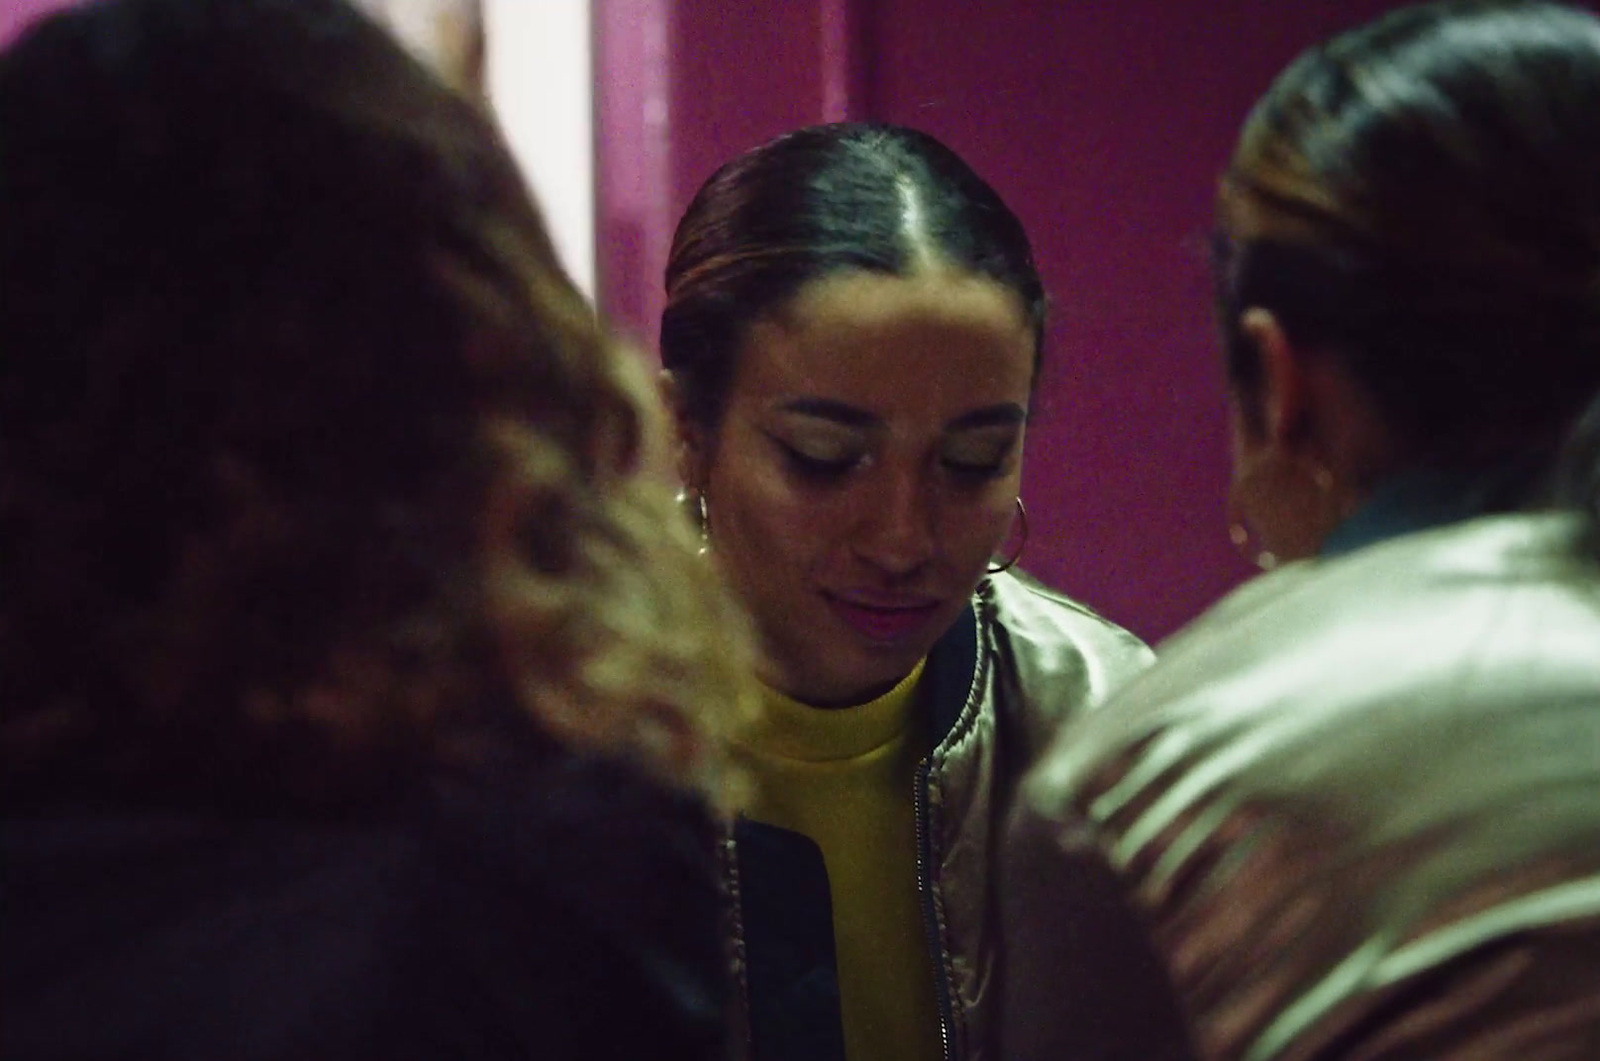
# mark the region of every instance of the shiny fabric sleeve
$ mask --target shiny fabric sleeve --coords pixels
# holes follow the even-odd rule
[[[1576,1061],[1600,1057],[1600,623],[1591,590],[1559,561],[1541,562],[1521,527],[1505,524],[1263,580],[1163,650],[1163,663],[1062,739],[1030,779],[1009,833],[1006,869],[1009,1058],[1122,1057],[1143,997],[1158,1016],[1165,1004],[1138,952],[1143,939],[1203,1061]],[[1092,1019],[1060,1020],[1080,1007],[1050,993],[1096,973],[1102,1013],[1123,1020],[1096,1039]]]

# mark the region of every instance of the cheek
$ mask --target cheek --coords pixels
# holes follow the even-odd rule
[[[1261,441],[1251,428],[1248,420],[1238,400],[1234,399],[1229,402],[1229,427],[1231,480],[1236,487],[1250,477],[1251,470],[1259,464],[1261,456]]]
[[[1015,525],[1017,491],[1012,487],[997,484],[994,489],[985,492],[984,496],[946,506],[943,532],[945,551],[953,563],[978,572],[1007,547],[1008,542],[1022,531]]]
[[[1228,405],[1228,425],[1230,461],[1235,477],[1237,476],[1245,443],[1245,428],[1243,414],[1236,398],[1230,398]]]
[[[782,470],[748,459],[727,464],[713,473],[708,492],[713,550],[722,555],[725,566],[739,569],[731,572],[751,595],[788,581],[809,565],[809,557],[816,552],[830,523],[827,506],[816,504],[791,485]]]

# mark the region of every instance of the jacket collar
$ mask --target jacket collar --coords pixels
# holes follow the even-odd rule
[[[1429,467],[1412,469],[1391,476],[1376,487],[1363,505],[1330,533],[1320,551],[1323,557],[1337,556],[1402,535],[1430,529],[1517,507],[1533,473],[1525,460],[1508,460],[1485,469],[1457,470]]]
[[[950,628],[934,645],[929,654],[923,678],[921,695],[931,721],[932,747],[938,747],[956,726],[968,704],[978,668],[979,628],[978,599],[975,595]]]

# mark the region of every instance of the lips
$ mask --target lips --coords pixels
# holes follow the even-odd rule
[[[897,603],[883,603],[841,598],[829,595],[827,599],[834,612],[867,640],[882,644],[892,644],[910,639],[923,631],[934,618],[939,608],[939,601],[921,601]]]

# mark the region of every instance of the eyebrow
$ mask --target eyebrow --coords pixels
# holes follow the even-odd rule
[[[819,398],[798,398],[786,402],[779,406],[780,411],[828,420],[853,428],[865,428],[881,425],[881,419],[871,413],[835,400]]]
[[[946,424],[945,431],[961,431],[993,427],[1022,425],[1027,419],[1027,412],[1021,405],[1014,403],[1005,403],[968,412]]]
[[[882,425],[882,420],[871,413],[836,400],[820,398],[797,398],[779,405],[780,411],[828,420],[852,428],[869,428]],[[1007,402],[967,412],[949,422],[944,428],[946,432],[1019,425],[1027,420],[1027,412],[1020,404]]]

